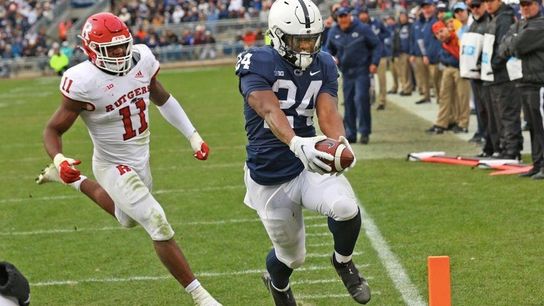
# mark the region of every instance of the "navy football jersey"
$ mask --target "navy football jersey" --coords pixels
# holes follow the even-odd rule
[[[248,105],[247,98],[252,91],[272,90],[276,95],[280,103],[280,107],[285,114],[296,135],[303,137],[311,137],[316,135],[313,119],[317,98],[320,93],[324,92],[336,97],[338,88],[338,72],[332,56],[322,51],[316,55],[311,65],[304,71],[296,68],[281,57],[274,48],[267,46],[257,48],[252,48],[239,54],[236,66],[236,74],[240,77],[239,86],[240,92],[244,98],[244,105],[245,127],[248,139],[246,164],[249,168],[252,179],[261,185],[272,185],[284,183],[298,176],[304,167],[301,161],[290,151],[289,147],[278,139],[272,132],[265,121]]]

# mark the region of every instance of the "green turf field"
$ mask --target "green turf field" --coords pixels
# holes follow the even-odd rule
[[[430,124],[391,105],[386,111],[374,114],[374,133],[369,146],[354,145],[359,160],[356,168],[347,174],[366,212],[355,258],[374,291],[371,305],[400,305],[427,301],[426,258],[430,255],[449,255],[451,259],[453,305],[544,305],[544,291],[539,281],[544,272],[544,199],[541,182],[511,176],[491,177],[486,170],[473,170],[464,167],[405,162],[406,152],[444,150],[454,154],[475,154],[478,149],[450,135],[430,136],[421,132]],[[126,230],[84,196],[61,184],[35,185],[34,178],[49,161],[41,144],[42,128],[60,101],[57,77],[32,80],[1,80],[0,85],[0,118],[4,127],[1,137],[0,157],[0,259],[15,263],[31,281],[33,305],[190,305],[191,301],[160,263],[145,232],[140,228]],[[242,177],[245,137],[241,102],[232,66],[197,70],[162,71],[159,79],[178,98],[212,150],[209,161],[201,162],[192,157],[189,145],[177,131],[166,123],[154,107],[151,115],[153,190],[177,233],[177,239],[201,281],[224,305],[272,305],[271,299],[260,280],[270,243],[254,212],[242,203],[245,190]],[[324,217],[307,213],[307,260],[302,269],[295,271],[292,278],[293,291],[302,305],[354,305],[328,261],[333,245]],[[80,170],[90,176],[92,147],[84,125],[79,121],[64,138],[65,155],[83,160]]]

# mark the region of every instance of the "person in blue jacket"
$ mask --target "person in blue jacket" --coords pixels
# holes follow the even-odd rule
[[[369,12],[366,6],[362,6],[358,11],[358,17],[360,21],[364,24],[369,25],[374,33],[378,38],[382,47],[382,51],[380,57],[380,61],[378,66],[377,75],[379,86],[379,94],[378,105],[377,110],[385,110],[387,90],[386,73],[388,63],[388,59],[391,55],[387,53],[387,48],[385,48],[386,39],[390,41],[391,34],[380,19],[372,18],[370,17]]]
[[[439,54],[441,48],[440,43],[434,36],[431,27],[437,21],[436,14],[436,9],[433,0],[423,0],[420,5],[421,7],[421,13],[412,26],[412,34],[410,46],[410,61],[415,64],[415,70],[416,82],[419,89],[424,98],[416,102],[416,104],[426,103],[430,102],[430,93],[431,81],[438,98],[439,96],[441,73],[438,68]]]
[[[368,144],[371,131],[371,116],[369,90],[370,86],[370,78],[369,74],[376,74],[382,51],[382,46],[377,36],[375,35],[370,26],[362,23],[350,13],[350,8],[342,7],[336,11],[337,19],[337,23],[329,32],[329,36],[327,48],[334,57],[343,76],[343,89],[345,109],[344,120],[344,125],[346,132],[346,137],[349,142],[355,142],[357,139],[357,132],[361,133],[360,143],[364,144]]]

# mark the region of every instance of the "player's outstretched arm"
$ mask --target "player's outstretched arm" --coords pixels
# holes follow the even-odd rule
[[[302,162],[307,170],[323,174],[330,171],[331,167],[324,163],[321,159],[332,160],[333,156],[324,152],[319,151],[314,148],[316,143],[326,138],[325,136],[307,137],[302,137],[296,136],[279,104],[279,102],[272,90],[263,90],[261,91],[254,91],[249,94],[248,99],[248,103],[266,122],[275,136],[281,141],[290,146],[289,147]]]
[[[65,157],[62,153],[62,136],[73,124],[75,122],[84,106],[84,103],[73,100],[63,95],[63,99],[59,107],[52,116],[45,127],[43,135],[44,146],[46,151],[53,160],[55,165],[63,182],[67,183],[71,183],[79,179],[80,175],[80,171],[74,167],[79,164],[81,161]]]
[[[167,92],[159,81],[155,77],[151,79],[150,88],[150,96],[151,100],[158,108],[160,113],[168,122],[182,133],[189,141],[193,150],[195,158],[202,160],[207,160],[210,151],[208,145],[204,142],[179,103],[171,94]]]
[[[316,109],[319,125],[322,132],[328,137],[333,139],[337,139],[350,150],[354,157],[353,161],[349,167],[338,173],[340,174],[349,169],[355,166],[356,162],[355,154],[349,143],[345,137],[345,131],[342,118],[338,110],[338,99],[327,93],[322,93],[317,97]]]

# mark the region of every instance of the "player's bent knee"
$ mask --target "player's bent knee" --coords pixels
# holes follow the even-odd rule
[[[332,211],[333,215],[332,218],[336,221],[346,221],[351,219],[355,217],[359,210],[357,203],[352,199],[345,197],[341,197],[343,198],[338,199],[333,203],[332,207]]]

